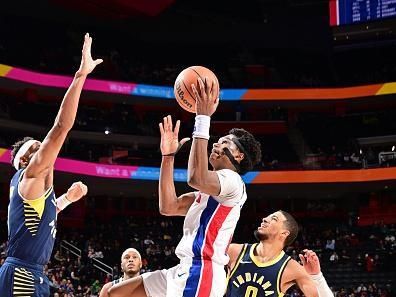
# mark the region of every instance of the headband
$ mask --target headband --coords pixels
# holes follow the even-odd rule
[[[16,154],[13,161],[13,167],[17,170],[19,170],[20,162],[21,157],[25,155],[28,150],[30,149],[33,144],[37,142],[40,143],[39,141],[32,139],[33,140],[29,140],[22,145]]]

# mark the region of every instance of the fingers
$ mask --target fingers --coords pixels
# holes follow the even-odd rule
[[[167,116],[168,120],[169,130],[172,131],[173,129],[172,117],[169,115]]]
[[[308,263],[307,262],[305,258],[302,254],[299,254],[299,257],[301,261],[304,266]]]
[[[198,81],[199,87],[201,96],[202,96],[204,100],[208,98],[208,94],[205,89],[206,79],[205,77],[205,85],[204,83],[200,77],[199,76]]]
[[[164,132],[163,124],[161,123],[159,123],[159,127],[161,136],[163,136]]]
[[[76,188],[78,187],[81,192],[82,192],[82,196],[85,196],[86,195],[88,191],[88,187],[83,183],[80,181],[73,183],[71,187],[70,187],[71,189]]]
[[[217,88],[218,88],[216,80],[213,80],[212,83],[211,94],[210,98],[214,100],[215,101],[219,101],[219,100],[218,96],[221,94],[217,94]]]
[[[211,88],[213,84],[213,82],[210,84],[209,85],[208,79],[209,78],[205,77],[204,82],[205,91],[209,98],[210,98]]]
[[[169,132],[168,119],[167,117],[164,117],[163,120],[164,132],[166,132],[164,133]]]
[[[84,184],[81,183],[81,187],[83,194],[84,197],[86,195],[88,191],[88,187]]]
[[[191,139],[187,137],[188,138],[183,138],[180,142],[181,147],[183,145]]]
[[[89,35],[89,33],[86,33],[84,37],[83,51],[84,53],[86,52],[90,52],[91,49],[92,39]]]
[[[102,63],[103,61],[103,59],[96,59],[94,62],[95,66],[96,66]]]
[[[201,100],[201,98],[195,85],[193,83],[191,86],[193,93],[193,94],[195,98],[196,102],[200,102]]]
[[[174,130],[174,136],[177,137],[179,132],[180,124],[180,120],[177,120]]]

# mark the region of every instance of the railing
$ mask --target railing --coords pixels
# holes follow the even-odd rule
[[[98,269],[107,274],[111,275],[112,278],[113,276],[113,268],[99,260],[95,258],[92,258],[92,263],[94,267]]]
[[[81,258],[82,254],[82,250],[77,247],[71,243],[65,240],[62,240],[60,245],[61,253],[63,248],[63,250],[65,250],[74,255]],[[107,274],[109,274],[112,278],[113,276],[113,268],[99,260],[95,258],[92,258],[92,266],[96,268]]]
[[[81,249],[78,248],[74,245],[65,240],[62,240],[60,246],[62,252],[62,249],[66,250],[78,257],[81,257],[82,253]]]

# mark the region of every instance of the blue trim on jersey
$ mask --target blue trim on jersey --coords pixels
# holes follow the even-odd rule
[[[200,225],[199,227],[193,243],[193,250],[194,256],[192,264],[189,271],[189,276],[186,282],[186,285],[183,294],[184,297],[195,297],[198,287],[199,281],[201,277],[202,263],[201,254],[202,248],[204,241],[207,228],[210,220],[213,216],[219,204],[213,197],[209,196],[208,202],[206,207],[202,213],[200,219]]]
[[[202,264],[202,260],[200,259],[193,259],[192,265],[190,268],[189,272],[189,276],[186,282],[186,284],[183,293],[183,297],[195,297],[198,289],[198,285],[201,277]]]
[[[201,257],[201,253],[204,240],[208,224],[219,204],[215,199],[210,196],[209,196],[206,208],[204,210],[201,215],[200,221],[200,225],[199,227],[193,243],[193,251],[194,257]]]

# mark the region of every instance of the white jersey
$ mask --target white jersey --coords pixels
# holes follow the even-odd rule
[[[211,196],[207,194],[199,192],[195,192],[196,199],[189,209],[184,220],[183,236],[177,247],[175,252],[179,259],[183,260],[187,258],[194,259],[200,259],[212,261],[220,265],[225,265],[230,261],[226,251],[232,239],[235,228],[240,216],[240,211],[247,198],[245,185],[239,174],[228,169],[216,171],[220,182],[221,190],[219,196]]]

